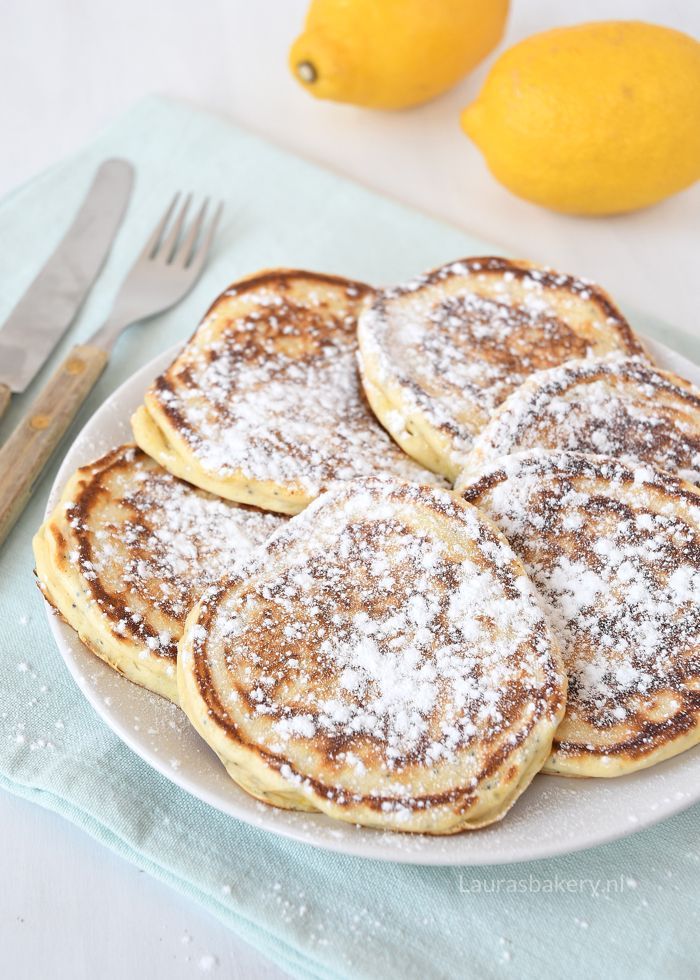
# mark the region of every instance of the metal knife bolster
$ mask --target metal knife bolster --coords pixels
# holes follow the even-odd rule
[[[15,392],[23,391],[43,364],[57,342],[73,320],[103,265],[123,218],[133,185],[134,172],[131,164],[124,160],[112,159],[106,161],[99,167],[89,191],[65,236],[17,304],[0,330],[0,382]]]

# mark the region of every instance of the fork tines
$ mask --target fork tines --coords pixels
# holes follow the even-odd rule
[[[223,202],[219,202],[211,219],[205,225],[205,219],[210,203],[210,197],[205,199],[194,219],[186,229],[185,222],[193,195],[189,192],[178,209],[177,206],[182,194],[177,192],[147,243],[141,258],[163,262],[183,268],[187,268],[196,263],[203,262],[208,252],[223,209]],[[172,222],[171,220],[177,207],[177,212]]]

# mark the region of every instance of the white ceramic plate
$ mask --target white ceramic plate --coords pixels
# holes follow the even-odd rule
[[[230,780],[216,756],[196,734],[179,708],[123,679],[85,648],[71,628],[49,613],[49,624],[61,652],[76,682],[100,716],[130,748],[155,769],[188,792],[227,814],[272,832],[330,850],[376,859],[432,865],[479,865],[508,863],[552,856],[590,847],[633,833],[700,801],[700,746],[651,769],[613,780],[573,780],[539,775],[502,822],[485,829],[445,838],[377,832],[323,817],[271,808],[249,797]],[[108,399],[85,426],[68,453],[58,473],[48,503],[47,513],[53,508],[67,479],[77,467],[89,463],[114,446],[132,439],[128,420],[153,378],[170,363],[176,351],[170,350],[137,372]],[[700,368],[666,348],[648,342],[659,363],[700,384]]]

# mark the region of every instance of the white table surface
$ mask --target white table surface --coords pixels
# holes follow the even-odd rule
[[[390,115],[314,101],[291,80],[286,65],[287,49],[302,23],[306,0],[27,0],[0,0],[0,195],[73,150],[137,99],[153,92],[181,97],[243,124],[274,141],[409,204],[450,221],[523,256],[597,279],[622,301],[639,306],[694,334],[700,332],[700,184],[653,209],[612,219],[575,219],[549,213],[512,197],[490,177],[478,152],[458,128],[458,112],[477,92],[486,66],[438,101],[417,110]],[[0,958],[3,976],[26,980],[46,975],[62,980],[142,978],[177,980],[205,975],[269,979],[282,974],[205,912],[116,857],[54,815],[4,794],[0,796]],[[602,18],[645,19],[700,35],[700,3],[682,0],[514,0],[506,44],[552,26]],[[96,896],[104,913],[95,915]]]

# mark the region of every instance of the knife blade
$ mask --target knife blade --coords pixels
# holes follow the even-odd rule
[[[12,311],[0,330],[0,389],[5,386],[14,392],[21,392],[27,387],[77,313],[105,261],[125,213],[133,185],[134,171],[130,162],[119,159],[111,159],[102,163],[82,204],[66,234]]]

